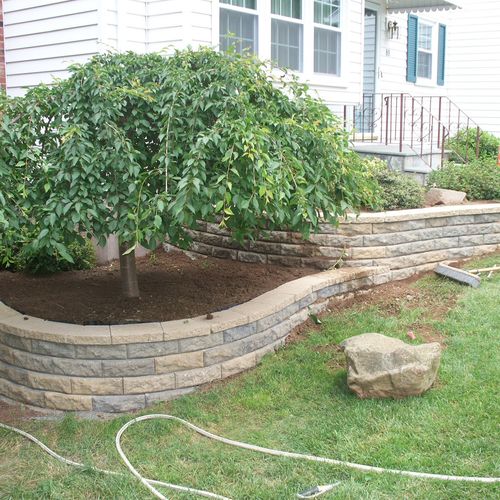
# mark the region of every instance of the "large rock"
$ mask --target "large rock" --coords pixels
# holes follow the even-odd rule
[[[341,345],[345,353],[347,362],[347,386],[361,398],[400,398],[419,395],[429,389],[435,380],[440,363],[441,349],[438,342],[419,345],[409,345],[400,340],[375,333],[366,333],[345,340]]]
[[[442,205],[453,205],[460,204],[464,202],[466,198],[466,193],[464,192],[446,189],[435,188],[431,188],[425,195],[425,204],[429,206]]]

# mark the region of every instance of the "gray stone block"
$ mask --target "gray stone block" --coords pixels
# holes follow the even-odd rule
[[[144,375],[151,375],[155,373],[154,366],[154,359],[138,359],[116,360],[108,360],[102,361],[102,367],[103,375],[107,377],[126,376],[131,376],[129,377]]]
[[[460,236],[458,239],[458,245],[456,246],[470,246],[483,245],[484,243],[484,235],[469,235],[467,236]]]
[[[118,359],[126,359],[127,355],[127,345],[77,345],[75,351],[76,358],[89,359],[105,359],[109,360]]]
[[[255,334],[257,331],[257,322],[252,322],[244,325],[231,328],[223,332],[224,336],[224,343],[233,342],[249,336]]]
[[[238,251],[236,250],[217,247],[213,247],[212,251],[212,255],[215,257],[223,259],[237,260],[238,256]]]
[[[238,254],[238,260],[242,262],[251,263],[257,263],[266,264],[267,262],[267,255],[263,254],[248,252],[243,251],[239,251]]]
[[[496,223],[500,222],[500,210],[496,213],[482,214],[474,215],[474,222],[477,223]]]
[[[291,304],[283,309],[282,310],[258,320],[257,323],[257,331],[261,332],[270,328],[275,325],[280,323],[294,314],[299,310],[299,302],[294,302],[296,303]]]
[[[189,352],[206,349],[214,346],[222,344],[224,340],[223,332],[219,332],[208,335],[184,339],[179,340],[179,352]]]
[[[341,293],[341,284],[334,284],[317,291],[317,297],[318,299],[322,299],[332,297]]]
[[[485,234],[484,237],[484,243],[488,245],[491,244],[500,243],[500,233],[495,233],[491,234]]]
[[[16,349],[27,351],[31,351],[32,346],[31,343],[31,339],[21,337],[1,332],[0,333],[0,343]]]
[[[412,231],[426,228],[426,220],[410,220],[408,221],[394,222],[390,223],[386,222],[382,223],[373,223],[373,234],[384,233],[391,233],[408,231]]]
[[[145,395],[127,395],[123,396],[96,396],[92,397],[92,409],[97,412],[114,413],[131,411],[144,408],[146,403]]]
[[[75,346],[70,344],[63,344],[45,341],[33,340],[32,343],[32,352],[45,355],[56,357],[71,358],[75,358]]]
[[[175,354],[179,352],[179,344],[177,340],[171,340],[173,341],[155,342],[147,343],[129,344],[126,346],[128,358],[145,358],[166,355],[171,354]]]
[[[313,303],[317,300],[317,292],[313,292],[299,300],[298,305],[298,309],[299,311],[307,307]]]

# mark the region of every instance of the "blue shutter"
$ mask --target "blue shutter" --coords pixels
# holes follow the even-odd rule
[[[437,85],[444,85],[445,73],[445,66],[446,44],[446,26],[441,24],[439,26],[439,33],[438,56]]]
[[[407,81],[415,83],[417,78],[417,48],[418,26],[418,17],[413,15],[408,15],[408,33],[407,56]]]

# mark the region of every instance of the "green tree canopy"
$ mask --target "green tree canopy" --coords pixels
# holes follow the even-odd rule
[[[38,236],[32,243],[33,248],[52,248],[67,258],[67,244],[77,238],[95,236],[102,244],[110,234],[116,234],[124,249],[133,250],[138,243],[154,249],[167,235],[174,244],[184,246],[189,243],[185,228],[195,228],[197,220],[218,221],[241,240],[263,229],[286,228],[308,234],[323,217],[333,222],[346,211],[370,203],[371,187],[358,162],[352,162],[346,135],[340,122],[322,102],[311,97],[307,87],[288,74],[276,78],[255,58],[206,49],[180,51],[167,58],[157,54],[111,54],[96,56],[87,64],[71,67],[71,76],[50,86],[39,85],[21,98],[1,100],[0,174],[1,190],[0,224],[5,228],[22,224],[31,227]]]

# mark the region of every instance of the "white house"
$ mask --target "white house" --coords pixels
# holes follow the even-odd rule
[[[335,111],[356,129],[352,138],[395,145],[401,152],[404,145],[424,155],[423,136],[437,148],[443,146],[442,136],[465,127],[476,128],[476,123],[484,129],[500,135],[500,63],[498,54],[500,50],[500,0],[157,0],[3,0],[6,84],[9,95],[20,95],[30,86],[67,75],[66,67],[73,62],[83,62],[95,54],[111,50],[144,52],[163,51],[168,54],[176,48],[205,45],[224,47],[235,45],[237,49],[255,52],[260,57],[295,71]]]

